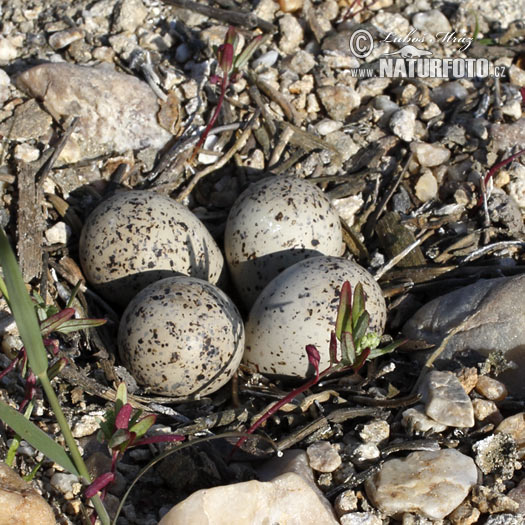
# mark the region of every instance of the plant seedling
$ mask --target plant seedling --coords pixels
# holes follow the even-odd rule
[[[353,296],[350,283],[345,281],[341,290],[335,329],[331,334],[331,338],[329,346],[330,364],[325,370],[319,372],[320,355],[315,345],[305,345],[309,363],[314,367],[315,376],[277,402],[265,413],[246,431],[248,435],[252,434],[256,429],[283,406],[292,401],[295,397],[318,383],[320,379],[331,374],[347,370],[353,370],[357,372],[367,361],[391,352],[403,343],[403,341],[394,342],[384,348],[379,348],[381,338],[378,334],[368,331],[371,317],[365,308],[365,295],[361,282],[356,285]],[[245,442],[248,436],[244,436],[237,441],[230,455],[230,459],[238,448]],[[338,345],[340,354],[338,358]]]
[[[239,37],[237,31],[234,27],[230,26],[226,34],[223,45],[213,47],[219,66],[222,71],[222,76],[214,75],[210,77],[210,83],[220,85],[220,93],[216,108],[209,122],[201,136],[194,150],[190,159],[190,164],[192,163],[200,148],[205,141],[210,131],[213,127],[219,115],[228,87],[239,80],[242,74],[241,70],[246,64],[253,54],[262,43],[263,36],[259,35],[250,42],[241,53],[236,54],[239,43]]]
[[[165,434],[147,437],[143,437],[155,422],[156,414],[148,414],[142,418],[142,410],[134,409],[127,401],[127,392],[125,383],[121,383],[118,388],[114,407],[107,410],[105,416],[105,420],[101,422],[97,438],[101,442],[106,442],[112,454],[112,460],[110,472],[103,473],[90,484],[85,491],[85,496],[90,499],[100,491],[102,500],[105,496],[108,485],[114,481],[116,474],[116,466],[118,461],[129,448],[154,443],[180,441],[184,440],[184,436],[172,434]]]

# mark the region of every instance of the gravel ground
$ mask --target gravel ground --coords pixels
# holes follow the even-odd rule
[[[1,201],[0,222],[16,245],[25,280],[48,302],[63,307],[82,272],[77,254],[81,227],[96,204],[119,188],[155,191],[185,204],[201,219],[221,247],[229,209],[246,186],[268,174],[288,174],[316,182],[341,216],[346,253],[371,271],[381,285],[389,307],[387,333],[395,337],[418,308],[438,296],[484,278],[519,275],[523,266],[523,213],[525,209],[525,158],[517,155],[525,142],[525,6],[518,0],[445,2],[380,0],[375,2],[325,1],[221,0],[197,3],[204,11],[175,0],[172,6],[148,0],[47,1],[13,1],[1,3],[0,64]],[[522,412],[524,399],[512,391],[495,400],[473,377],[497,376],[502,359],[471,354],[448,365],[474,401],[475,426],[466,429],[461,425],[421,430],[402,422],[421,368],[409,346],[380,360],[356,378],[333,379],[313,389],[310,403],[272,418],[264,429],[283,448],[304,447],[323,439],[333,443],[344,462],[331,473],[316,473],[318,485],[333,503],[342,492],[354,493],[355,509],[386,523],[397,522],[378,510],[365,493],[363,482],[390,453],[402,456],[415,449],[454,448],[475,459],[483,478],[467,499],[465,513],[436,523],[500,523],[520,523],[519,509],[506,496],[521,483],[520,436],[513,434],[512,453],[503,441],[488,452],[496,457],[488,466],[481,441],[491,437],[501,420]],[[138,386],[117,357],[116,333],[122,308],[102,300],[89,286],[81,288],[75,305],[80,315],[110,319],[103,329],[60,338],[60,349],[71,361],[56,385],[86,458],[103,450],[92,435],[117,383],[125,380],[136,404],[159,414],[157,431],[179,432],[192,437],[246,429],[252,418],[291,387],[242,366],[234,383],[201,400],[176,400],[154,395]],[[125,504],[119,524],[154,524],[171,506],[201,488],[255,478],[255,456],[267,457],[267,450],[251,450],[251,461],[224,463],[227,446],[208,443],[169,457],[145,475]],[[238,80],[229,87],[216,127],[194,160],[191,153],[219,100],[219,90],[209,79],[220,72],[213,48],[222,44],[229,23],[235,24],[245,44],[262,34],[261,44]],[[415,56],[476,60],[491,71],[485,78],[379,77],[386,57],[402,62]],[[45,460],[33,483],[54,508],[59,523],[81,523],[80,486]],[[156,445],[129,452],[121,463],[120,476],[106,500],[113,509],[140,468],[160,451]],[[23,400],[24,382],[13,372],[0,382],[0,396],[15,407]],[[1,369],[20,343],[7,313],[3,311]],[[46,403],[38,398],[33,419],[52,436],[58,431]],[[16,458],[17,471],[27,474],[42,456],[24,445]],[[375,44],[359,56],[352,44],[356,30],[368,32]],[[381,440],[362,432],[377,419],[389,422],[388,432]],[[429,523],[421,514],[407,512],[399,523]],[[5,455],[10,434],[1,428],[0,459]],[[328,418],[309,433],[298,432],[309,422]],[[330,413],[344,405],[347,415],[330,421]],[[225,290],[241,305],[230,283]],[[91,69],[68,69],[64,64],[85,66]],[[52,69],[30,69],[51,62]],[[513,468],[501,468],[510,457]],[[492,412],[481,401],[493,402]]]

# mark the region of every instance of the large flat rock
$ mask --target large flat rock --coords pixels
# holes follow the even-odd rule
[[[158,124],[156,116],[160,108],[157,97],[146,83],[133,76],[117,72],[108,66],[94,67],[80,66],[67,63],[46,63],[34,67],[18,75],[15,81],[18,88],[39,100],[50,114],[57,120],[72,116],[79,116],[79,121],[76,129],[62,154],[62,159],[66,162],[73,162],[111,152],[123,153],[128,150],[138,150],[149,147],[162,148],[171,137],[170,133]]]
[[[422,307],[416,313],[403,327],[404,334],[411,340],[422,341],[438,346],[450,331],[461,327],[449,340],[440,358],[449,358],[456,352],[467,350],[474,350],[484,355],[496,350],[502,351],[508,359],[513,361],[518,365],[518,369],[505,371],[499,378],[514,395],[525,395],[525,383],[522,379],[522,372],[525,366],[525,326],[523,314],[525,310],[525,275],[499,278],[489,280],[483,279],[473,284],[456,290],[433,300]]]

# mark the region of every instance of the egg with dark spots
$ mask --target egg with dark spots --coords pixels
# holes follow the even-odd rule
[[[135,294],[146,286],[165,277],[182,274],[206,280],[214,284],[218,282],[223,270],[224,262],[220,249],[202,222],[185,206],[168,197],[145,191],[127,191],[115,194],[98,205],[88,218],[81,234],[79,250],[82,267],[87,281],[107,300],[125,306]]]
[[[307,259],[297,263],[287,269],[271,281],[259,295],[250,312],[246,325],[246,347],[243,361],[262,373],[304,378],[313,372],[313,367],[309,364],[305,348],[309,344],[315,345],[321,356],[320,371],[330,365],[329,350],[330,335],[335,328],[341,286],[348,280],[353,290],[359,282],[362,284],[366,300],[366,309],[370,315],[369,331],[382,335],[386,321],[386,305],[380,288],[370,273],[358,264],[343,258],[319,256]]]
[[[324,255],[333,256],[341,256],[344,250],[342,231],[338,214],[324,194],[315,184],[293,176],[271,176],[249,186],[236,200],[228,216],[225,232],[225,254],[234,284],[244,305],[249,308],[266,285],[283,270],[308,257]]]
[[[244,328],[241,316],[233,303],[223,291],[208,282],[190,277],[180,276],[163,279],[144,288],[128,305],[123,315],[119,328],[118,341],[119,353],[121,360],[140,385],[148,388],[152,392],[173,397],[203,396],[214,392],[227,383],[238,367],[244,350]]]

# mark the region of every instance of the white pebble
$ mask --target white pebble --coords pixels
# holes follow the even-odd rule
[[[306,451],[311,468],[319,472],[329,473],[334,471],[341,465],[342,461],[340,456],[336,449],[327,441],[320,441],[309,446]]]
[[[415,131],[415,115],[413,111],[407,108],[403,108],[396,111],[392,116],[389,123],[391,129],[393,133],[404,141],[409,142],[414,139]]]
[[[418,199],[422,201],[422,202],[426,202],[436,197],[438,192],[438,184],[436,179],[430,170],[425,170],[423,174],[419,178],[416,184],[415,189],[415,193]]]
[[[71,234],[71,228],[65,223],[61,221],[57,223],[46,231],[45,234],[47,240],[50,245],[57,244],[66,244]]]
[[[32,162],[36,160],[40,157],[40,151],[35,147],[25,143],[21,143],[16,146],[14,150],[14,155],[15,159],[20,160],[27,163]]]

